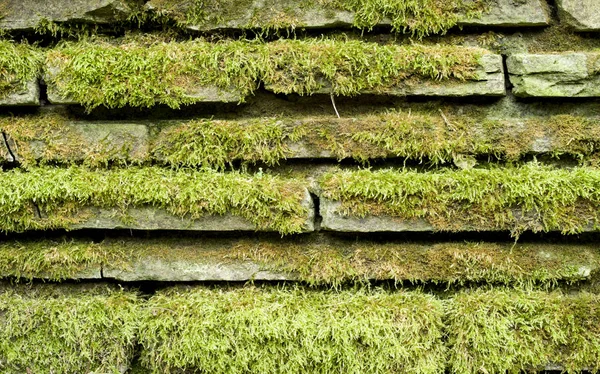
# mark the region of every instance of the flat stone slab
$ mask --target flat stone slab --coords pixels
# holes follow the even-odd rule
[[[563,54],[518,54],[509,56],[507,60],[507,68],[509,73],[510,81],[514,86],[513,91],[516,96],[523,97],[600,97],[600,53],[565,53]]]
[[[329,231],[365,233],[376,232],[432,232],[439,231],[431,223],[424,219],[420,219],[408,221],[397,217],[368,215],[364,217],[345,216],[339,213],[339,209],[342,204],[338,201],[334,201],[321,197],[320,200],[320,211],[322,218],[321,229]],[[462,226],[459,231],[466,232],[474,232],[481,231],[481,229],[470,226]],[[534,218],[522,215],[519,209],[513,211],[516,218],[521,216],[524,221],[531,222]],[[584,232],[590,232],[595,231],[594,227],[591,225],[581,230]],[[487,229],[484,231],[507,231],[498,229]]]
[[[50,0],[41,2],[38,0],[6,0],[2,2],[3,7],[0,10],[4,17],[0,19],[0,29],[13,30],[27,30],[34,29],[42,20],[53,22],[82,22],[103,24],[116,22],[125,20],[134,10],[123,0]]]
[[[0,106],[40,106],[40,90],[39,85],[37,79],[26,83],[24,87],[17,87],[6,96],[0,97]]]
[[[361,94],[381,94],[393,96],[417,96],[450,97],[487,96],[504,96],[506,92],[502,56],[493,54],[486,54],[481,57],[479,63],[475,78],[467,81],[444,81],[438,82],[431,80],[424,80],[406,81],[401,85],[389,88],[382,91],[366,90],[361,91]],[[316,94],[331,94],[331,88],[329,84],[324,81],[323,86],[320,90],[316,90]],[[269,84],[265,84],[265,90],[275,91]]]
[[[308,29],[346,27],[353,26],[355,18],[354,12],[325,7],[317,4],[304,3],[300,1],[272,0],[255,0],[250,4],[227,10],[226,15],[221,11],[215,14],[207,13],[203,23],[190,23],[185,25],[189,30],[204,31],[214,31],[222,29],[241,29],[266,27],[279,24]],[[465,15],[459,16],[458,25],[464,26],[525,27],[548,25],[549,21],[547,6],[542,0],[524,0],[516,2],[512,0],[496,0],[489,2],[489,7],[480,17],[470,18]],[[176,11],[184,13],[193,6],[193,1],[177,1]],[[152,0],[146,4],[147,9],[161,10],[161,0]],[[389,26],[392,22],[384,17],[376,26]]]
[[[226,232],[231,231],[257,231],[258,229],[255,225],[244,218],[230,214],[220,215],[209,215],[194,219],[175,216],[163,210],[151,207],[139,207],[126,209],[125,215],[119,208],[104,208],[90,207],[80,212],[81,216],[86,218],[79,223],[70,226],[70,229],[123,229],[146,230],[169,230]],[[303,232],[309,232],[314,231],[314,204],[307,190],[306,195],[302,203],[308,210]]]
[[[597,0],[557,0],[558,13],[561,21],[567,24],[577,31],[588,32],[596,32],[600,31],[600,12],[599,8],[600,4]]]

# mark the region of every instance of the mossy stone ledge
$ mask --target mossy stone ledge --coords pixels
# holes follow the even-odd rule
[[[46,62],[46,76],[49,99],[54,104],[81,104],[89,110],[101,106],[110,108],[133,107],[151,107],[160,104],[175,108],[199,102],[238,102],[254,92],[262,81],[266,89],[275,93],[307,95],[322,93],[350,96],[366,93],[394,95],[453,96],[501,96],[505,94],[502,58],[486,50],[478,48],[442,45],[412,45],[380,44],[353,40],[317,39],[280,40],[267,43],[243,40],[210,42],[200,39],[183,42],[168,42],[157,37],[131,38],[113,42],[98,40],[63,44],[47,53]]]
[[[507,60],[507,67],[511,83],[514,85],[513,91],[516,96],[523,97],[600,97],[600,52],[568,52],[566,53],[542,54],[517,54],[509,56]]]
[[[227,29],[295,29],[299,28],[314,29],[349,27],[368,29],[378,26],[392,26],[395,32],[408,32],[418,36],[434,34],[442,34],[454,26],[527,27],[548,25],[549,16],[541,0],[526,0],[516,3],[506,0],[461,1],[451,0],[446,2],[423,0],[412,2],[395,2],[384,0],[317,0],[283,1],[269,0],[265,1],[247,0],[241,2],[209,0],[201,3],[195,0],[150,0],[145,7],[158,18],[174,21],[181,27],[191,30],[212,31]]]
[[[106,170],[94,170],[83,167],[72,167],[65,169],[49,167],[42,167],[23,170],[6,171],[0,188],[2,217],[0,224],[0,229],[5,232],[65,228],[106,228],[206,230],[226,231],[235,230],[259,230],[274,231],[287,234],[313,230],[313,203],[303,182],[269,175],[251,175],[237,172],[223,173],[212,171],[172,170],[155,167]]]
[[[600,174],[596,168],[581,167],[570,169],[558,169],[533,162],[519,167],[497,167],[456,171],[448,170],[425,172],[405,170],[350,170],[327,173],[321,180],[321,213],[323,217],[322,228],[327,230],[357,232],[404,231],[509,231],[516,235],[524,231],[542,232],[559,231],[566,234],[597,230],[600,224],[598,187],[600,182]]]

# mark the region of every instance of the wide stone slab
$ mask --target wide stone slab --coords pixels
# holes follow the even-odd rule
[[[89,207],[80,212],[81,222],[71,225],[69,229],[123,229],[146,230],[168,230],[224,232],[231,231],[257,231],[258,229],[255,225],[244,218],[230,214],[220,215],[209,215],[194,219],[175,216],[163,210],[150,207],[142,207],[130,208],[123,212],[117,208],[105,208]],[[307,216],[303,228],[303,232],[309,232],[314,231],[314,204],[307,190],[302,205],[307,208]]]
[[[506,94],[502,56],[493,54],[485,54],[480,59],[475,78],[464,81],[453,81],[411,80],[404,81],[401,85],[380,90],[363,90],[360,94],[381,94],[393,96],[420,96],[443,97],[493,96],[503,96]],[[327,82],[323,82],[322,88],[313,92],[319,94],[331,94],[331,87]],[[269,84],[265,84],[265,89],[271,91],[275,90]]]
[[[4,16],[0,20],[0,29],[13,30],[29,30],[35,28],[41,21],[60,22],[82,22],[103,24],[116,22],[125,20],[132,12],[131,2],[120,0],[51,0],[41,2],[37,0],[5,0],[0,5],[0,14]]]
[[[40,90],[39,85],[37,79],[28,82],[22,87],[15,87],[8,95],[0,97],[0,106],[40,106],[39,96],[40,98]]]
[[[515,96],[523,97],[600,97],[600,53],[566,53],[562,54],[518,54],[507,57],[507,67]]]
[[[238,29],[276,27],[298,27],[311,29],[343,27],[352,27],[355,23],[355,12],[331,8],[327,8],[322,5],[297,1],[266,0],[256,0],[248,4],[229,9],[216,11],[203,15],[202,22],[184,22],[188,29],[200,31],[213,31],[223,29]],[[479,16],[474,18],[459,14],[458,25],[463,26],[526,27],[547,25],[549,21],[547,6],[542,0],[524,0],[516,2],[511,0],[496,0],[488,2],[488,9]],[[193,5],[193,1],[183,1],[176,2],[175,11],[184,14],[190,10]],[[164,10],[161,6],[162,0],[152,0],[146,4],[147,9],[159,11]],[[375,26],[391,26],[391,20],[383,17]]]
[[[600,12],[599,8],[600,4],[597,0],[557,0],[558,13],[561,21],[567,24],[577,31],[588,32],[596,32],[600,31]]]

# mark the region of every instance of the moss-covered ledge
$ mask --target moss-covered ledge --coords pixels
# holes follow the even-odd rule
[[[160,104],[173,108],[204,101],[241,101],[256,90],[262,81],[267,89],[277,93],[306,95],[331,92],[336,95],[355,95],[363,93],[398,95],[470,96],[475,95],[504,95],[504,81],[501,57],[482,49],[468,47],[435,45],[383,45],[359,41],[326,39],[280,40],[268,43],[241,40],[210,43],[201,39],[184,42],[170,42],[163,38],[149,36],[142,38],[127,38],[119,42],[97,40],[63,44],[48,52],[46,58],[46,76],[49,86],[49,100],[56,104],[82,104],[89,110],[99,106],[113,108],[130,107],[150,107]]]
[[[18,43],[6,40],[0,40],[0,106],[39,106],[39,95],[38,78],[41,73],[43,57],[41,52],[37,49],[25,43]]]
[[[166,289],[151,298],[142,317],[140,341],[142,348],[140,363],[152,373],[199,371],[218,374],[248,371],[255,373],[329,373],[342,371],[348,373],[403,373],[430,374],[444,372],[446,348],[442,342],[442,303],[431,296],[416,292],[352,291],[327,292],[288,288],[264,288],[214,289],[197,287]]]
[[[319,235],[282,238],[271,237],[252,238],[185,237],[150,238],[108,238],[100,243],[84,239],[31,240],[5,241],[0,244],[0,276],[23,280],[44,279],[53,281],[107,279],[130,282],[149,281],[177,282],[202,281],[234,281],[238,282],[284,280],[295,281],[317,286],[324,285],[333,286],[391,280],[400,284],[406,283],[460,285],[472,282],[490,284],[552,286],[560,282],[571,283],[589,279],[600,269],[600,256],[593,244],[512,243],[463,242],[417,243],[390,241],[352,240]]]
[[[540,26],[548,24],[549,18],[545,5],[539,0],[527,0],[517,3],[505,0],[448,1],[422,0],[411,2],[401,2],[386,0],[279,0],[258,1],[252,0],[237,1],[151,0],[146,5],[156,20],[175,22],[178,26],[192,30],[213,31],[224,29],[255,29],[272,30],[306,28],[314,29],[353,26],[364,30],[379,26],[391,26],[395,32],[408,32],[419,37],[427,35],[444,33],[454,26],[474,25],[493,26]]]
[[[436,106],[427,111],[412,110],[396,111],[339,119],[332,116],[302,117],[297,118],[281,116],[234,120],[199,119],[166,121],[82,121],[57,113],[11,117],[0,117],[0,130],[6,135],[10,149],[5,149],[0,155],[6,162],[18,161],[24,167],[52,164],[68,165],[77,164],[92,166],[156,164],[177,167],[202,167],[223,170],[239,162],[246,164],[262,163],[273,166],[289,159],[351,159],[364,163],[374,159],[399,158],[424,162],[432,165],[453,164],[467,167],[475,165],[475,157],[490,157],[508,161],[519,161],[533,154],[578,160],[582,164],[597,165],[599,160],[600,118],[569,115],[541,117],[496,119],[486,118],[485,113],[458,114],[453,108]]]
[[[521,291],[512,289],[469,290],[456,295],[447,303],[446,316],[448,339],[450,372],[455,374],[496,373],[512,373],[542,371],[549,366],[568,373],[593,372],[600,370],[600,299],[599,295],[582,292],[574,295],[567,295],[560,292],[549,293],[533,291]]]
[[[138,330],[139,303],[136,294],[102,286],[95,287],[62,285],[58,287],[52,286],[14,286],[0,285],[0,370],[5,374],[40,373],[125,373],[133,358]]]
[[[313,230],[313,213],[312,202],[303,182],[264,174],[251,175],[237,172],[221,173],[213,171],[171,170],[156,167],[103,170],[95,170],[82,167],[59,168],[41,167],[24,170],[11,170],[3,173],[3,182],[0,188],[0,229],[5,232],[62,228],[118,228],[203,230],[218,231],[243,230],[267,230],[287,234]]]
[[[535,232],[559,231],[563,233],[574,233],[598,229],[600,222],[600,213],[597,208],[600,201],[600,172],[595,168],[581,167],[569,169],[557,169],[534,162],[517,167],[421,172],[406,170],[350,170],[329,172],[321,180],[321,213],[323,217],[323,228],[328,230],[369,232],[389,231],[510,231],[515,235],[528,230]]]

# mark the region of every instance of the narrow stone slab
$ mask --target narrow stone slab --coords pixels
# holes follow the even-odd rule
[[[598,8],[599,4],[597,0],[557,0],[558,13],[561,21],[566,23],[577,31],[588,32],[596,32],[600,31],[600,12]]]
[[[567,53],[565,54],[518,54],[507,57],[507,67],[511,82],[514,86],[513,92],[516,96],[523,97],[600,97],[600,53]]]
[[[194,231],[256,231],[257,227],[252,223],[241,217],[228,214],[217,216],[212,215],[193,219],[179,217],[162,210],[151,207],[128,208],[124,215],[118,208],[104,208],[90,207],[79,213],[84,219],[79,223],[70,226],[71,229],[124,229],[147,230],[171,230]],[[307,208],[308,213],[303,228],[304,232],[314,231],[314,204],[307,190],[306,195],[301,204]]]
[[[320,201],[320,212],[323,219],[320,226],[323,230],[343,232],[428,232],[435,231],[435,228],[425,220],[421,220],[407,221],[393,217],[379,216],[354,217],[341,215],[338,211],[341,205],[339,202],[321,198]]]
[[[6,96],[0,98],[0,106],[39,106],[40,104],[39,98],[40,92],[39,85],[37,79],[26,83],[25,87],[17,87]]]
[[[400,85],[379,91],[363,90],[360,94],[384,94],[394,96],[417,96],[450,97],[487,96],[504,96],[506,93],[502,60],[501,55],[489,54],[485,54],[480,59],[475,79],[464,81],[442,81],[438,82],[429,80],[407,80]],[[319,94],[331,94],[331,88],[328,82],[323,82],[322,88],[313,92]],[[265,84],[265,90],[274,90],[269,84]]]
[[[116,22],[125,20],[132,12],[131,2],[123,0],[50,0],[42,2],[35,0],[7,0],[2,3],[3,7],[0,8],[0,12],[4,17],[0,18],[0,29],[13,30],[30,30],[35,28],[42,20],[53,22],[83,22],[103,24]]]
[[[202,18],[203,22],[183,21],[187,29],[199,31],[214,31],[224,29],[239,29],[277,27],[292,27],[312,29],[343,27],[351,27],[360,22],[354,12],[341,9],[329,8],[323,5],[308,2],[272,0],[260,1],[255,0],[247,4],[223,11],[205,14]],[[488,9],[479,16],[475,18],[459,15],[457,24],[463,26],[526,27],[547,25],[549,21],[547,6],[542,0],[525,0],[517,2],[510,0],[495,0],[488,2]],[[192,9],[193,1],[182,0],[172,9],[180,15],[173,18],[180,18]],[[152,0],[145,5],[147,9],[160,12],[164,10],[159,0]],[[391,26],[391,19],[383,17],[375,26]],[[198,19],[199,17],[188,17],[188,19]]]

